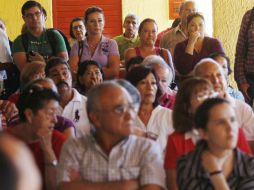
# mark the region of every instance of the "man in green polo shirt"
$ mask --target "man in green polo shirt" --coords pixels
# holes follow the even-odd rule
[[[25,23],[26,33],[21,35],[16,38],[13,44],[13,58],[15,63],[20,71],[21,71],[28,62],[40,60],[41,61],[46,61],[49,57],[53,56],[57,56],[62,58],[68,61],[68,54],[63,37],[61,35],[58,31],[54,30],[49,31],[45,29],[45,16],[43,12],[43,8],[39,2],[33,1],[28,1],[23,5],[21,10],[23,19]]]
[[[135,47],[139,45],[140,41],[139,36],[138,38],[137,32],[139,25],[139,19],[137,16],[137,15],[130,13],[125,17],[123,25],[124,30],[125,30],[123,34],[115,37],[116,42],[117,42],[121,60],[124,60],[124,53],[126,49]]]

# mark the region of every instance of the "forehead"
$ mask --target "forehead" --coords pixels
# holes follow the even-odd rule
[[[127,19],[126,17],[124,22],[136,22],[137,24],[137,18],[131,17],[127,17]]]
[[[203,18],[199,16],[197,16],[193,17],[190,21],[190,23],[195,22],[197,22],[201,23],[202,22],[203,23],[204,22]]]
[[[83,21],[79,20],[80,21],[75,21],[71,24],[74,26],[80,25],[84,25]]]
[[[52,72],[57,72],[67,70],[69,70],[67,66],[68,65],[62,64],[58,64],[53,67],[49,69],[50,74]]]
[[[185,3],[185,4],[183,8],[184,10],[195,9],[195,3],[193,2],[189,2]]]
[[[103,14],[99,12],[94,12],[90,14],[89,14],[87,18],[89,19],[100,18],[104,18]]]
[[[209,74],[212,74],[221,73],[221,71],[220,66],[214,63],[208,62],[206,62],[199,66],[198,71],[199,69],[199,75],[201,76]]]
[[[131,97],[129,93],[123,88],[119,86],[111,86],[109,87],[103,91],[103,95],[100,98],[100,103],[102,107],[111,106],[113,107],[117,105],[129,103],[131,102]],[[112,98],[113,97],[115,98]]]
[[[98,66],[94,65],[89,65],[88,67],[87,65],[86,71],[89,70],[99,70]]]
[[[209,111],[209,117],[212,119],[221,118],[226,116],[227,115],[235,115],[235,111],[231,105],[227,103],[221,103],[223,104],[219,104],[212,107]]]
[[[25,13],[32,13],[41,11],[41,9],[37,6],[32,7],[30,8],[25,10]]]

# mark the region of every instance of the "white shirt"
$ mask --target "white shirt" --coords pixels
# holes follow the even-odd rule
[[[73,92],[74,94],[72,99],[64,108],[61,115],[73,121],[76,128],[76,136],[79,137],[84,134],[89,133],[90,129],[90,126],[87,114],[86,107],[87,98],[79,93],[76,89],[73,88]]]
[[[1,63],[12,62],[11,51],[10,49],[8,37],[6,33],[1,29],[0,30],[0,61]]]
[[[138,116],[135,122],[134,121],[134,126],[146,132],[150,132],[154,133],[158,135],[157,141],[160,145],[163,151],[165,150],[167,142],[168,136],[169,135],[174,131],[173,127],[172,116],[172,110],[165,108],[159,105],[152,111],[152,112],[151,116],[146,127],[139,117]]]

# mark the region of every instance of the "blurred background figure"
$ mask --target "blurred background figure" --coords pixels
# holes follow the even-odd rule
[[[73,19],[70,24],[70,34],[71,38],[68,40],[70,45],[71,48],[75,43],[80,42],[85,39],[86,31],[84,24],[84,22],[83,18],[77,17]],[[82,54],[83,47],[82,46],[83,43],[80,43],[79,46],[79,52]]]
[[[8,135],[1,132],[0,135],[0,169],[1,167],[0,174],[0,189],[3,190],[41,190],[41,178],[32,155],[28,149],[23,143],[12,137]]]

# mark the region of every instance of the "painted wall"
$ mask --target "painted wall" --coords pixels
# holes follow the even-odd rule
[[[22,18],[21,9],[22,6],[26,0],[0,0],[0,6],[1,4],[0,13],[0,17],[6,22],[8,35],[9,35],[10,39],[13,40],[20,34],[21,28],[24,22]],[[48,15],[48,18],[46,24],[49,28],[50,27],[53,25],[52,22],[52,1],[50,0],[38,0],[46,10]]]
[[[138,0],[134,1],[126,0],[122,0],[122,13],[123,21],[125,16],[129,13],[133,13],[137,14],[140,18],[140,22],[141,21],[146,18],[151,18],[155,19],[158,25],[159,29],[159,31],[165,30],[166,28],[170,27],[173,21],[174,20],[169,20],[169,7],[168,0]]]
[[[214,33],[214,36],[222,41],[224,47],[227,54],[230,58],[231,62],[231,67],[233,68],[234,63],[234,59],[235,49],[241,22],[243,16],[246,11],[254,6],[254,1],[252,0],[213,0]],[[231,81],[233,81],[233,75],[231,75]]]

